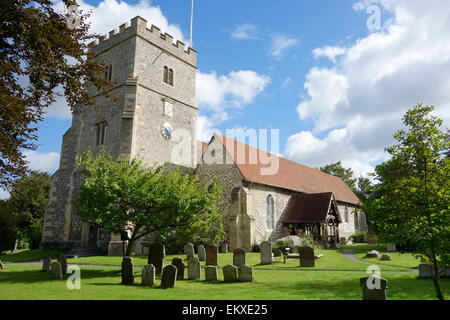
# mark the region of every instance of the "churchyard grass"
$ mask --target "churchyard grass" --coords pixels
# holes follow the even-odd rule
[[[135,286],[120,286],[121,278],[120,269],[94,268],[85,267],[81,268],[81,290],[69,290],[66,286],[66,281],[52,280],[50,273],[42,273],[39,266],[31,266],[8,264],[7,269],[0,271],[0,300],[11,299],[72,299],[93,300],[112,299],[139,300],[146,299],[151,300],[168,299],[199,300],[203,299],[214,300],[230,299],[245,300],[259,299],[264,300],[307,300],[311,299],[320,300],[361,300],[361,290],[359,284],[359,278],[368,274],[364,273],[324,273],[304,272],[254,271],[255,280],[251,283],[223,283],[223,273],[219,270],[219,281],[210,283],[204,281],[204,273],[202,269],[202,281],[177,281],[174,289],[163,290],[158,288],[160,283],[160,278],[156,278],[156,288],[140,287],[141,270],[135,269]],[[435,299],[435,294],[431,280],[418,279],[417,274],[381,274],[389,281],[388,300],[405,300],[409,299],[422,300],[430,300]],[[450,280],[444,278],[441,282],[444,292],[448,295],[450,288]]]
[[[414,257],[413,253],[388,252],[385,245],[354,244],[350,246],[343,246],[340,250],[348,249],[353,250],[357,258],[364,261],[369,262],[391,266],[396,266],[409,268],[413,269],[417,269],[420,263],[420,259]],[[386,254],[390,255],[391,259],[390,261],[383,261],[378,258],[365,258],[365,254],[372,250],[376,250],[381,254]]]
[[[323,249],[316,249],[314,254],[324,254],[322,258],[316,260],[316,266],[312,269],[317,270],[357,271],[365,271],[368,265],[352,261],[345,258],[339,250]],[[255,270],[261,269],[268,270],[310,270],[313,268],[300,268],[299,259],[288,259],[286,264],[283,263],[283,257],[278,257],[272,265],[259,265],[260,261],[260,253],[247,253],[246,264],[255,268]],[[72,264],[89,265],[121,266],[122,257],[97,256],[95,257],[89,257],[72,259],[68,259],[68,263]],[[232,263],[233,259],[232,252],[231,253],[219,254],[219,268]],[[147,256],[133,256],[134,265],[142,267],[147,264]],[[187,266],[186,254],[179,254],[177,255],[168,255],[165,260],[166,265],[170,263],[174,257],[182,257]],[[402,270],[400,267],[381,266],[381,270],[389,271]],[[205,262],[201,262],[201,266],[205,267]]]
[[[41,260],[44,258],[49,257],[56,258],[61,252],[62,251],[47,250],[49,251],[37,250],[25,250],[15,253],[10,252],[3,255],[0,255],[0,260],[5,263],[24,262],[25,262]]]

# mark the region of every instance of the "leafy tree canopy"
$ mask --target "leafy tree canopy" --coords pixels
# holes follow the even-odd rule
[[[49,0],[2,0],[0,8],[0,120],[0,186],[4,186],[15,178],[24,175],[27,171],[27,163],[23,153],[24,150],[36,150],[36,129],[35,124],[41,120],[46,108],[54,102],[58,96],[64,96],[73,111],[76,104],[92,104],[93,100],[88,95],[87,87],[92,84],[108,97],[112,86],[107,80],[100,77],[108,68],[88,58],[88,42],[100,37],[88,33],[89,25],[85,22],[88,15],[80,11],[77,17],[77,24],[67,23],[74,19],[69,12],[64,13],[55,11],[53,2]],[[71,0],[63,0],[68,7],[77,3]]]
[[[354,191],[356,188],[356,183],[357,179],[353,178],[353,172],[351,168],[344,168],[341,163],[341,161],[339,161],[335,163],[331,163],[323,167],[320,167],[319,170],[326,173],[340,178]]]
[[[166,167],[152,168],[146,168],[141,159],[121,159],[115,160],[104,150],[95,158],[89,151],[78,158],[78,164],[84,171],[84,181],[81,186],[79,197],[74,200],[75,211],[84,221],[95,224],[109,232],[119,233],[126,229],[131,235],[126,254],[131,255],[134,244],[137,240],[151,233],[157,234],[162,242],[179,231],[184,233],[188,232],[194,237],[208,237],[211,243],[218,243],[224,236],[222,221],[223,213],[218,210],[218,203],[221,197],[221,187],[215,184],[208,188],[199,183],[197,176],[181,173],[178,169],[170,170]]]

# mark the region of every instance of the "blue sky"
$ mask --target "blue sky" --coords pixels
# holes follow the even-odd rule
[[[450,10],[446,0],[434,0],[430,6],[425,0],[286,0],[282,1],[232,0],[195,0],[193,47],[198,51],[197,104],[199,108],[199,121],[198,136],[205,140],[215,129],[225,133],[226,129],[280,129],[279,152],[285,157],[313,167],[341,160],[345,166],[353,168],[357,176],[367,174],[376,164],[385,159],[383,148],[393,143],[392,134],[401,127],[401,115],[411,106],[419,102],[436,105],[436,115],[444,119],[446,127],[450,122],[450,41],[448,36]],[[81,2],[82,8],[92,10],[92,30],[104,34],[138,15],[184,41],[189,40],[190,0],[156,0],[150,1],[87,0]],[[28,154],[31,167],[52,171],[57,168],[63,133],[70,127],[71,120],[62,100],[50,109],[44,121],[39,124],[39,149]],[[369,29],[368,21],[373,22],[374,7],[379,11],[380,25],[374,29]]]

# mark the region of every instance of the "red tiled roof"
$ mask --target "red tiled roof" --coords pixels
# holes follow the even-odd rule
[[[215,133],[214,137],[220,140],[229,154],[233,156],[233,159],[245,180],[297,191],[304,193],[327,193],[332,192],[337,200],[353,204],[358,204],[359,200],[349,187],[339,178],[325,173],[319,170],[311,168],[258,149],[237,141]],[[261,175],[261,168],[267,168],[271,165],[265,165],[263,160],[259,159],[261,155],[265,157],[272,157],[272,159],[278,159],[279,167],[277,173],[270,175]],[[237,150],[245,150],[245,161],[238,161]],[[251,164],[249,160],[249,155],[257,153],[257,159],[256,164]],[[234,152],[229,148],[234,146]]]
[[[201,163],[200,162],[202,158],[203,151],[205,150],[208,145],[208,143],[198,140],[197,141],[197,163]]]
[[[285,217],[283,218],[283,222],[325,222],[330,208],[330,205],[334,199],[332,192],[327,193],[305,194],[298,194],[291,197]]]

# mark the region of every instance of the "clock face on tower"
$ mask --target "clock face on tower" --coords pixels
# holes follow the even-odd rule
[[[168,123],[164,123],[161,129],[161,132],[164,138],[168,140],[171,138],[173,131],[173,130],[172,126]]]

